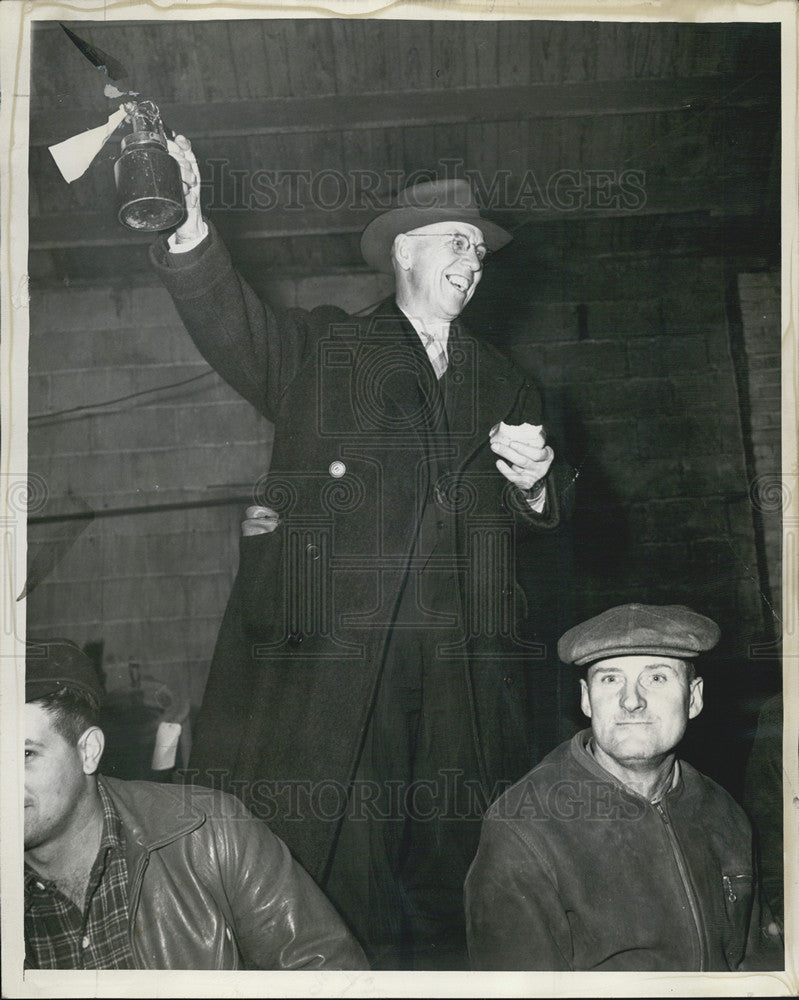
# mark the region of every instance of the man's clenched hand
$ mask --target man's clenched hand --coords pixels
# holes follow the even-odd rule
[[[200,204],[200,175],[196,159],[188,139],[181,135],[176,135],[175,140],[167,139],[168,150],[180,167],[187,217],[175,232],[177,243],[197,240],[205,234],[205,225],[202,218]]]
[[[526,423],[519,425],[509,425],[501,422],[492,428],[489,434],[489,443],[492,450],[498,457],[496,464],[499,471],[511,482],[521,489],[527,491],[546,476],[554,457],[553,449],[546,445],[542,426]]]

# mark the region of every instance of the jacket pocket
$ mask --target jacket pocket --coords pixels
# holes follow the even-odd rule
[[[753,887],[753,877],[751,872],[731,873],[722,875],[722,887],[725,911],[729,928],[726,947],[727,958],[731,969],[735,970],[744,957],[752,907]]]

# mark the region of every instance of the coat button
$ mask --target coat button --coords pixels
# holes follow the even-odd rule
[[[302,641],[302,634],[296,631],[292,631],[288,636],[288,640],[291,645],[299,645]]]
[[[331,463],[329,467],[329,473],[333,478],[342,478],[346,472],[346,467],[344,463],[338,460]]]
[[[320,557],[320,550],[318,546],[311,543],[306,546],[306,551],[309,557],[314,560],[318,560]]]

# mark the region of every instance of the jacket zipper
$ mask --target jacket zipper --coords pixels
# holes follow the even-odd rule
[[[748,876],[744,875],[723,875],[723,883],[726,895],[730,902],[735,902],[737,899],[736,889],[746,881],[748,880]]]
[[[705,971],[705,955],[704,940],[697,902],[688,877],[683,855],[669,818],[661,803],[657,802],[655,807],[663,822],[678,869],[689,904],[699,943],[699,971]]]

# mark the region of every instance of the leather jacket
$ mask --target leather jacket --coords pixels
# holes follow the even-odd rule
[[[674,786],[655,804],[633,792],[600,766],[588,749],[589,729],[560,746],[492,805],[484,819],[479,850],[466,879],[465,894],[470,960],[475,969],[562,970],[727,971],[782,968],[779,944],[768,934],[754,862],[751,827],[742,810],[722,788],[682,760]]]
[[[99,779],[110,795],[122,821],[125,835],[128,881],[130,945],[137,967],[148,969],[256,969],[260,970],[307,969],[368,969],[364,954],[324,894],[293,858],[284,843],[233,796],[193,786],[164,785],[143,781],[122,781],[104,776]]]

